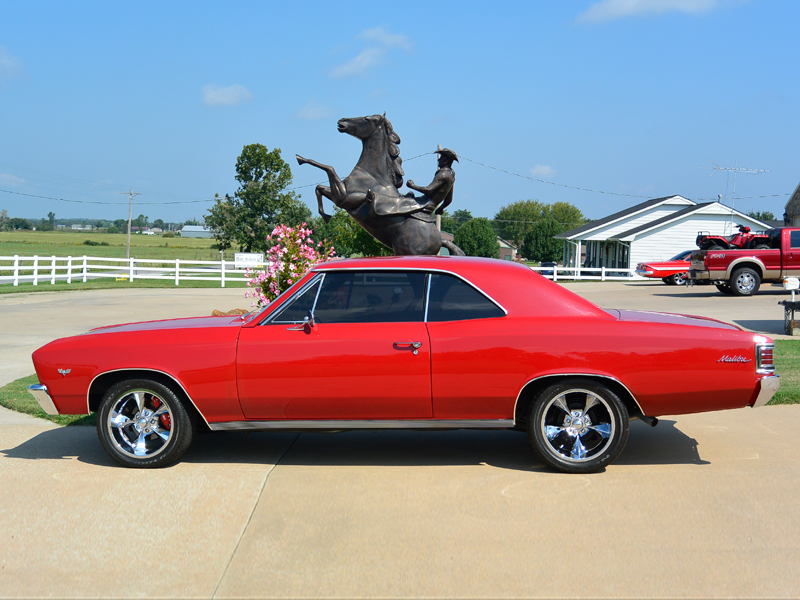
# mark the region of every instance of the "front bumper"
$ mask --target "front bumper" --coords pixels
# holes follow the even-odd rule
[[[757,408],[767,404],[778,390],[780,385],[780,375],[775,375],[773,376],[768,376],[764,377],[759,381],[760,385],[758,395],[752,407]]]
[[[59,414],[50,396],[46,386],[42,384],[36,384],[29,386],[28,390],[35,398],[42,409],[49,415],[57,415]]]

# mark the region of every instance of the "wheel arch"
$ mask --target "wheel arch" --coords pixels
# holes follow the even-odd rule
[[[153,380],[171,389],[183,402],[188,411],[194,413],[198,424],[203,423],[206,429],[210,429],[208,422],[199,410],[181,382],[174,376],[165,372],[149,368],[127,368],[112,370],[96,375],[89,385],[87,396],[87,407],[89,412],[97,412],[103,397],[110,387],[121,381],[140,378]]]
[[[763,281],[766,277],[766,273],[767,273],[765,265],[759,260],[753,257],[743,257],[733,261],[728,267],[726,273],[726,279],[730,280],[734,272],[740,268],[747,267],[756,271],[760,276]]]
[[[540,376],[528,381],[519,392],[514,409],[514,416],[515,426],[526,424],[529,406],[536,396],[546,388],[554,384],[572,379],[586,379],[604,385],[616,393],[625,405],[631,418],[645,416],[638,402],[628,388],[617,379],[610,376],[591,373],[560,373]]]

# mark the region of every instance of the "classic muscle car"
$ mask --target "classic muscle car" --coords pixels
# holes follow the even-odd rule
[[[212,430],[305,430],[494,428],[526,430],[541,460],[565,472],[601,471],[623,451],[632,418],[656,425],[657,416],[765,405],[778,388],[779,377],[774,373],[772,340],[710,318],[601,308],[518,264],[490,259],[447,257],[386,257],[321,263],[267,307],[244,316],[187,318],[104,327],[49,343],[32,354],[40,383],[31,390],[47,413],[98,414],[97,428],[101,444],[123,466],[152,467],[170,464],[186,451],[198,426]]]
[[[643,263],[637,265],[636,273],[641,276],[649,278],[658,278],[668,285],[684,285],[687,279],[692,250],[688,250],[682,252],[666,261],[650,261]]]

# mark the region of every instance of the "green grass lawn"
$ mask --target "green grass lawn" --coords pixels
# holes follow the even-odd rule
[[[27,390],[28,386],[39,382],[35,374],[8,384],[0,389],[0,405],[13,410],[49,420],[61,425],[94,425],[96,421],[95,414],[78,416],[62,415],[51,416],[42,411],[35,399]],[[800,341],[788,340],[776,341],[775,352],[775,359],[776,369],[781,378],[781,387],[768,405],[789,404],[800,404]]]

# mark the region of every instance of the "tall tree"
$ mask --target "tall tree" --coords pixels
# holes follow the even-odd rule
[[[579,209],[570,203],[564,202],[557,202],[549,205],[545,205],[545,216],[550,218],[557,223],[561,227],[561,231],[556,233],[561,233],[576,228],[584,224],[587,220]]]
[[[274,227],[280,224],[295,226],[310,219],[311,213],[294,192],[285,190],[292,183],[292,175],[288,164],[281,158],[280,149],[269,150],[261,144],[251,144],[244,147],[236,162],[236,179],[240,185],[233,198],[227,195],[223,199],[217,196],[215,204],[205,217],[205,222],[221,246],[237,244],[243,252],[266,251],[270,244],[267,239]]]
[[[55,213],[51,211],[52,212],[48,212],[48,217],[49,225],[51,230],[55,230],[56,228],[55,217]]]
[[[775,220],[775,217],[773,213],[769,211],[750,211],[746,214],[749,216],[760,221],[764,221]]]
[[[563,243],[560,239],[555,239],[555,236],[564,231],[563,226],[554,219],[549,217],[535,223],[526,235],[521,249],[523,257],[529,260],[538,262],[549,261],[557,261],[562,257],[563,247]]]
[[[515,244],[517,247],[521,246],[526,235],[533,225],[544,217],[546,213],[546,205],[536,200],[521,200],[502,207],[494,217],[495,226],[500,237]]]
[[[443,231],[454,235],[457,230],[468,221],[474,218],[469,210],[460,209],[451,214],[446,209],[443,213],[441,227]]]
[[[495,232],[491,222],[485,218],[476,218],[467,222],[457,230],[454,236],[454,243],[462,249],[466,255],[493,258],[499,258],[499,246]]]

